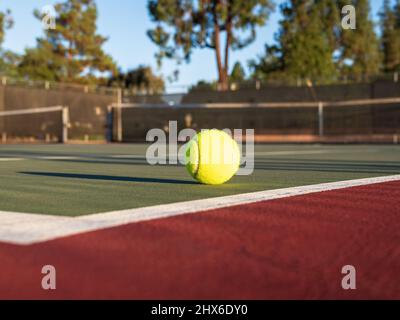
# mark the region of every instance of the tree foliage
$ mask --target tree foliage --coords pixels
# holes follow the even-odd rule
[[[400,69],[400,1],[398,0],[394,8],[391,7],[389,0],[385,0],[382,12],[380,13],[382,34],[381,38],[381,42],[383,54],[383,65],[384,71],[388,72],[392,72]]]
[[[5,34],[6,29],[10,29],[13,25],[14,22],[11,16],[11,11],[9,10],[4,11],[6,12],[0,12],[0,47],[3,42],[4,42]]]
[[[280,22],[280,29],[276,36],[277,44],[273,46],[266,46],[265,54],[255,61],[250,61],[250,66],[253,71],[253,77],[261,79],[284,79],[288,80],[301,79],[308,79],[326,83],[336,81],[338,76],[349,75],[354,75],[359,79],[364,79],[379,72],[381,59],[378,40],[374,30],[374,25],[370,18],[370,9],[368,0],[337,1],[325,0],[289,0],[280,5],[283,18]],[[346,4],[353,4],[356,9],[357,26],[355,30],[341,28],[341,8]]]
[[[155,94],[159,94],[163,93],[165,89],[165,85],[163,79],[155,75],[150,67],[146,66],[140,66],[137,68],[129,71],[125,73],[121,71],[115,76],[110,79],[108,85],[132,90],[138,93]]]
[[[102,48],[103,45],[108,39],[98,34],[96,22],[98,16],[97,7],[94,0],[67,0],[59,3],[54,6],[56,13],[56,29],[45,30],[45,36],[37,40],[37,47],[26,50],[21,66],[21,72],[31,78],[38,79],[71,82],[86,82],[90,79],[94,79],[95,73],[108,72],[116,72],[116,67],[111,57],[104,52]],[[34,14],[39,20],[43,20],[43,14],[36,10]]]
[[[8,50],[4,50],[2,47],[5,37],[6,30],[11,29],[14,23],[12,18],[10,9],[4,12],[0,12],[0,74],[7,76],[16,76],[17,74],[18,55]]]
[[[374,30],[374,24],[370,16],[370,6],[368,0],[352,0],[351,3],[356,8],[357,24],[355,30],[350,29],[342,30],[341,39],[341,54],[340,59],[342,62],[346,62],[343,66],[343,74],[347,73],[354,76],[359,80],[366,80],[371,76],[379,73],[381,66],[381,57],[379,49],[379,42],[376,34]]]
[[[229,78],[229,56],[230,50],[242,49],[254,41],[256,37],[256,27],[264,25],[272,8],[271,0],[148,0],[148,10],[151,18],[156,25],[154,29],[148,31],[148,35],[153,42],[158,45],[160,50],[156,57],[160,63],[164,57],[175,59],[179,62],[184,61],[188,62],[194,49],[208,48],[215,51],[216,62],[218,70],[218,81],[221,89],[228,90]]]
[[[264,56],[260,57],[258,61],[250,61],[250,66],[253,71],[253,76],[259,79],[290,79],[305,78],[323,80],[332,79],[336,72],[333,55],[338,46],[339,30],[338,32],[339,14],[337,3],[328,0],[315,0],[311,1],[299,0],[291,0],[281,4],[280,9],[283,17],[280,23],[280,28],[276,36],[277,44],[272,46],[266,46]]]
[[[335,72],[335,67],[332,59],[336,41],[332,37],[331,28],[326,29],[325,20],[328,16],[328,12],[323,12],[322,5],[325,1],[318,3],[318,1],[303,1],[293,0],[282,6],[282,11],[284,18],[281,22],[281,28],[278,37],[282,53],[283,67],[286,74],[291,77],[318,79],[330,78]],[[322,14],[326,16],[321,18]]]
[[[230,75],[230,81],[233,82],[237,82],[239,83],[244,81],[246,77],[245,71],[243,67],[240,62],[236,62],[233,67],[232,71]]]
[[[270,45],[265,45],[264,53],[256,59],[249,60],[249,67],[251,71],[251,77],[255,79],[266,81],[276,79],[284,79],[284,71],[283,64],[282,53],[279,47],[275,45],[269,46]]]

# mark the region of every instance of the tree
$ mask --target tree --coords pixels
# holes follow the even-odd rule
[[[210,82],[206,80],[199,80],[197,83],[191,86],[190,87],[188,91],[190,93],[195,91],[199,91],[203,90],[208,91],[213,90],[211,91],[216,90],[217,86],[217,83],[214,81]]]
[[[65,76],[66,62],[62,56],[55,53],[50,43],[42,39],[38,39],[36,48],[26,48],[19,65],[20,74],[34,80],[43,80],[59,82],[63,81],[67,81],[67,77]]]
[[[332,43],[330,30],[325,29],[323,11],[322,13],[321,6],[318,2],[293,0],[282,7],[282,11],[284,19],[281,23],[281,30],[278,37],[281,46],[284,72],[291,78],[330,79],[335,73],[335,67],[333,61],[333,52],[334,48]]]
[[[396,70],[400,65],[400,26],[397,25],[396,16],[394,8],[391,8],[389,0],[385,0],[382,12],[380,14],[381,29],[382,31],[381,42],[383,54],[383,65],[384,71],[388,72],[392,72]]]
[[[271,46],[265,44],[265,50],[264,54],[255,59],[249,60],[249,67],[251,71],[251,76],[253,79],[266,81],[273,79],[284,79],[283,71],[283,64],[282,53],[279,47],[275,45]]]
[[[328,42],[331,52],[333,52],[339,48],[341,31],[342,31],[340,13],[342,7],[338,1],[324,0],[320,0],[316,2],[317,8],[320,12],[324,34],[327,38]]]
[[[351,1],[356,9],[356,14],[357,22],[355,30],[350,29],[342,31],[341,38],[341,50],[340,61],[343,66],[342,73],[348,73],[355,76],[357,80],[367,80],[371,75],[375,75],[380,71],[381,65],[381,58],[379,50],[379,43],[376,35],[374,31],[374,25],[370,17],[370,8],[368,0],[355,0]]]
[[[244,81],[246,76],[245,71],[243,67],[240,62],[236,62],[232,70],[230,77],[230,81],[233,82],[237,82],[239,83]]]
[[[126,73],[121,71],[115,76],[111,77],[108,83],[109,86],[120,87],[127,89],[130,89],[136,92],[150,94],[159,94],[163,93],[165,89],[165,85],[163,79],[155,75],[150,67],[144,66],[139,66],[138,68],[131,70]]]
[[[394,7],[394,12],[396,20],[396,31],[397,39],[396,37],[397,45],[398,62],[396,70],[400,71],[400,0],[397,0]]]
[[[400,0],[397,0],[395,4],[394,10],[396,18],[396,28],[400,29]]]
[[[259,79],[284,79],[288,81],[300,78],[307,78],[326,82],[333,80],[336,74],[336,67],[333,59],[333,55],[338,46],[339,32],[338,24],[339,22],[339,13],[337,5],[333,2],[329,0],[315,0],[311,1],[301,0],[291,0],[282,4],[280,8],[282,13],[283,18],[280,22],[280,28],[276,36],[277,45],[271,46],[266,46],[265,55],[260,57],[258,61],[250,61],[250,66],[253,71],[253,77]]]
[[[153,29],[148,31],[148,36],[160,49],[157,58],[159,63],[165,58],[175,59],[179,62],[184,61],[188,62],[194,49],[209,48],[215,52],[218,75],[218,82],[221,90],[229,90],[229,59],[230,51],[244,48],[256,39],[256,27],[264,25],[273,7],[270,0],[148,0],[148,10],[151,18],[157,26]]]
[[[19,76],[19,72],[18,67],[20,60],[21,59],[19,55],[9,50],[6,50],[0,49],[0,53],[1,57],[0,62],[0,74],[11,77],[17,77]]]
[[[21,70],[31,78],[71,82],[88,82],[88,79],[93,79],[95,74],[102,72],[116,72],[115,64],[110,56],[105,53],[102,48],[107,39],[97,33],[97,27],[96,23],[98,15],[97,11],[97,7],[94,0],[67,0],[54,6],[56,14],[56,29],[45,30],[45,37],[38,39],[36,48],[26,50],[21,66]],[[42,20],[43,14],[36,10],[34,13],[39,20]]]
[[[10,29],[13,25],[13,20],[11,16],[11,11],[9,10],[4,11],[6,12],[0,12],[0,46],[4,42],[5,32],[6,29]]]
[[[4,75],[11,76],[16,75],[17,71],[16,65],[17,65],[18,57],[19,56],[8,50],[3,50],[2,45],[4,41],[5,35],[6,30],[11,28],[14,22],[11,16],[11,10],[7,10],[4,12],[0,12],[0,73]]]

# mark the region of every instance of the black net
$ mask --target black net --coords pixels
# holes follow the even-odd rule
[[[325,106],[323,116],[324,124],[324,133],[327,135],[368,135],[387,134],[391,135],[396,134],[400,134],[400,102],[383,100],[381,101],[377,100],[370,103],[336,106]]]
[[[62,142],[65,134],[64,127],[64,115],[62,107],[53,107],[51,108],[21,110],[0,112],[0,133],[2,142],[33,142],[37,141],[48,142]]]
[[[277,135],[342,136],[363,135],[367,136],[374,135],[391,135],[400,134],[400,98],[382,99],[324,103],[322,105],[316,102],[306,103],[241,104],[176,105],[174,106],[145,104],[125,105],[121,108],[113,107],[112,135],[114,140],[118,140],[118,130],[122,141],[144,141],[147,133],[150,129],[159,128],[167,132],[169,121],[177,121],[179,131],[188,127],[197,130],[214,128],[219,129],[254,129],[257,135]]]
[[[77,140],[82,140],[86,137],[92,140],[105,140],[107,107],[116,101],[116,95],[109,95],[81,92],[74,90],[51,90],[13,86],[0,87],[4,93],[3,99],[0,99],[0,105],[4,104],[4,110],[8,111],[24,109],[28,106],[33,109],[45,106],[68,106],[70,111],[70,122],[69,133],[70,139]]]

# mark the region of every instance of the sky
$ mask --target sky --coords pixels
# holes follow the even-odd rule
[[[172,75],[177,66],[173,61],[164,61],[160,70],[157,66],[155,55],[157,48],[146,35],[146,31],[154,27],[148,15],[146,5],[148,0],[96,0],[99,12],[98,27],[98,33],[109,38],[104,46],[104,50],[113,57],[122,70],[127,70],[142,65],[150,65],[156,73],[166,78]],[[34,9],[40,9],[45,6],[60,2],[60,0],[0,0],[0,10],[10,9],[15,23],[14,27],[6,33],[6,37],[3,47],[22,54],[26,47],[34,47],[36,43],[36,38],[43,35],[42,25],[33,15]],[[185,64],[178,66],[179,72],[179,78],[177,82],[167,84],[167,92],[174,92],[185,91],[190,85],[202,80],[210,81],[216,79],[217,75],[214,53],[208,49],[194,51],[190,64]],[[268,20],[266,25],[257,29],[257,40],[243,50],[231,52],[231,66],[239,60],[245,68],[249,60],[263,54],[265,43],[272,44],[274,40],[274,35],[278,31],[280,18],[279,5],[285,1],[275,0],[276,7],[275,11]],[[372,11],[372,19],[377,20],[377,15],[383,4],[383,0],[370,0]]]

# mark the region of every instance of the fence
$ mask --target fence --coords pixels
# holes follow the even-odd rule
[[[260,141],[285,141],[289,139],[305,141],[325,141],[334,138],[339,141],[371,140],[397,141],[400,127],[398,98],[400,91],[400,84],[393,82],[377,82],[370,84],[358,84],[314,87],[313,91],[306,87],[274,87],[268,90],[263,90],[224,92],[213,92],[212,104],[208,104],[209,96],[203,92],[192,103],[193,93],[183,96],[178,94],[170,95],[123,97],[121,90],[113,91],[112,95],[68,89],[50,89],[34,87],[21,87],[17,85],[0,85],[0,112],[24,109],[32,109],[55,105],[69,106],[70,114],[69,138],[73,140],[102,140],[107,139],[117,141],[144,141],[147,131],[152,128],[168,128],[168,120],[177,120],[180,129],[191,127],[197,130],[204,128],[254,128]],[[109,115],[108,107],[118,101],[122,108],[117,112],[115,107]],[[0,127],[6,125],[0,116]],[[308,102],[314,99],[324,103]],[[122,105],[124,101],[136,103]]]
[[[3,86],[17,86],[21,87],[30,88],[50,90],[65,90],[84,93],[91,93],[107,95],[116,96],[117,88],[95,85],[86,84],[66,83],[57,82],[51,81],[29,80],[18,78],[13,78],[2,76],[0,79],[0,84]]]
[[[400,93],[400,82],[382,81],[371,83],[346,84],[333,85],[315,86],[312,88],[305,86],[300,87],[286,86],[266,86],[260,89],[250,88],[244,88],[234,91],[218,92],[211,90],[193,90],[183,97],[182,104],[201,103],[252,103],[275,102],[297,102],[301,101],[306,102],[316,99],[322,101],[336,101],[385,98],[390,97],[398,97]]]

